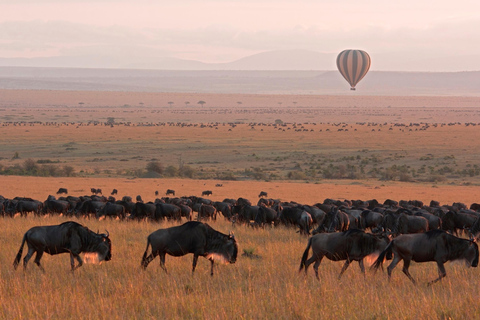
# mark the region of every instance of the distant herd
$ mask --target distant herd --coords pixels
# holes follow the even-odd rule
[[[115,188],[109,197],[102,196],[102,189],[91,188],[91,196],[49,196],[43,201],[22,197],[8,199],[0,196],[0,215],[5,217],[24,216],[30,213],[37,215],[63,215],[67,217],[93,217],[100,219],[107,217],[122,220],[144,220],[158,222],[166,220],[177,221],[178,226],[157,230],[148,236],[147,245],[141,264],[144,269],[158,254],[162,268],[166,273],[165,254],[176,256],[194,253],[192,272],[194,272],[199,255],[211,261],[211,275],[215,261],[234,263],[237,258],[238,248],[235,236],[221,233],[213,229],[205,222],[221,216],[235,225],[243,225],[254,228],[275,227],[281,225],[297,229],[300,234],[311,235],[301,260],[300,271],[305,270],[313,263],[316,276],[319,279],[318,268],[323,257],[336,261],[346,261],[338,277],[343,274],[352,261],[358,261],[361,271],[365,273],[364,258],[368,256],[379,256],[371,268],[378,269],[386,259],[394,259],[387,269],[389,278],[394,268],[400,261],[404,260],[403,273],[415,283],[408,270],[410,261],[422,262],[436,261],[440,275],[432,283],[442,279],[446,274],[444,263],[451,260],[464,260],[472,267],[478,266],[479,253],[476,238],[480,231],[480,204],[474,203],[468,207],[462,203],[443,205],[433,200],[427,205],[418,200],[394,200],[388,199],[381,203],[376,200],[339,200],[329,199],[313,204],[303,204],[292,201],[287,202],[268,198],[267,192],[261,191],[256,205],[244,198],[215,201],[202,197],[213,195],[209,190],[202,192],[202,196],[175,197],[175,190],[168,189],[163,197],[145,203],[139,194],[134,202],[131,197],[125,196],[120,200],[113,198],[118,193]],[[75,222],[69,221],[57,226],[34,227],[25,233],[21,247],[14,261],[15,269],[20,261],[24,244],[28,244],[28,252],[24,259],[24,267],[36,252],[35,263],[43,270],[40,260],[44,252],[51,254],[70,252],[72,271],[83,264],[80,253],[93,253],[98,262],[111,260],[111,243],[108,232],[104,234],[96,233]],[[66,188],[60,188],[56,194],[68,194]],[[311,249],[312,257],[308,257]],[[188,221],[181,225],[182,220]]]

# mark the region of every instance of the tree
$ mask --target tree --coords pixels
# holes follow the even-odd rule
[[[36,162],[33,159],[29,158],[24,161],[23,167],[26,174],[36,174],[38,171],[38,166]]]
[[[68,165],[64,165],[66,166],[63,166],[63,171],[65,175],[66,176],[68,177],[75,176],[75,171],[74,167]]]
[[[162,164],[160,162],[156,161],[152,161],[148,163],[146,167],[146,170],[150,172],[155,172],[161,174],[164,172],[164,168]]]
[[[191,103],[189,101],[185,101],[185,107],[189,107],[187,106]]]
[[[198,101],[197,104],[200,104],[203,108],[204,104],[206,104],[206,102],[202,100]]]
[[[113,117],[107,117],[107,120],[106,125],[113,126],[115,123],[115,118]]]
[[[240,106],[242,103],[243,102],[239,101],[236,103]]]
[[[174,103],[175,102],[169,101],[168,103],[170,107],[172,107]]]

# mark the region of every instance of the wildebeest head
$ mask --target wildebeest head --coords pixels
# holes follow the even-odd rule
[[[209,252],[206,257],[208,259],[213,260],[217,262],[224,263],[230,263],[232,264],[236,262],[238,251],[238,245],[232,232],[228,235],[223,235],[222,239],[220,239],[220,242],[216,244],[214,249]]]
[[[479,262],[479,251],[477,243],[473,240],[471,240],[469,246],[465,252],[464,257],[465,260],[469,266],[473,267],[477,267]]]
[[[98,233],[96,234],[100,237],[98,242],[87,250],[86,251],[97,255],[97,260],[98,262],[105,261],[110,261],[112,257],[111,240],[110,240],[108,231],[105,231],[108,233],[104,234],[100,234]]]

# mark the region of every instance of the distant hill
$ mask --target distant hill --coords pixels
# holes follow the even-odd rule
[[[138,62],[133,58],[127,60],[129,61],[126,65],[122,60],[109,57],[95,56],[66,56],[34,58],[0,58],[0,66],[47,67],[74,68],[80,67],[87,68],[110,68],[133,69],[179,70],[332,70],[336,69],[335,60],[336,55],[304,50],[285,50],[283,51],[269,51],[245,57],[238,60],[226,63],[206,63],[198,61],[164,57],[138,57]]]
[[[370,71],[358,85],[356,91],[350,91],[347,83],[337,71],[268,71],[192,70],[188,71],[176,70],[106,69],[7,67],[0,67],[0,89],[76,90],[101,91],[171,92],[267,94],[346,95],[431,95],[462,96],[480,96],[480,71],[472,72],[445,72],[441,73],[425,72],[392,72]],[[249,63],[239,60],[239,64]]]
[[[24,58],[0,58],[0,66],[9,67],[37,67],[123,69],[174,70],[180,70],[185,71],[189,70],[206,71],[218,70],[245,71],[301,71],[336,70],[336,57],[338,53],[328,53],[305,50],[277,50],[259,53],[226,63],[206,63],[199,61],[155,56],[146,51],[143,56],[122,56],[121,51],[117,57],[93,55],[63,56],[35,58],[28,59]],[[447,56],[419,56],[415,59],[406,61],[403,52],[391,52],[387,53],[370,53],[372,58],[372,71],[430,71],[435,70],[447,72],[468,71],[480,71],[480,56],[475,54],[451,57]]]

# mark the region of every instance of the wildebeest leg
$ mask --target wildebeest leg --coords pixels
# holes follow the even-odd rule
[[[148,265],[156,256],[153,252],[151,254],[146,257],[145,256],[142,260],[142,266],[144,270],[145,270]],[[146,251],[145,254],[146,256]]]
[[[315,274],[317,279],[319,280],[318,271],[319,266],[323,257],[323,256],[321,257],[315,261],[314,268]]]
[[[26,269],[27,265],[28,262],[35,252],[35,249],[33,248],[29,248],[27,253],[25,257],[24,258],[24,269]]]
[[[41,257],[42,257],[44,252],[42,251],[37,251],[37,253],[34,261],[37,266],[43,271],[41,272],[45,272],[45,271],[43,267],[40,263]]]
[[[315,262],[316,261],[318,260],[316,259],[322,259],[322,257],[318,258],[315,254],[305,262],[305,274],[307,274],[307,270],[311,263]]]
[[[211,263],[211,276],[213,276],[214,266],[214,260],[212,259],[210,259]]]
[[[338,277],[338,279],[339,281],[342,275],[348,267],[350,265],[351,261],[347,258],[344,265],[343,266],[340,273]]]
[[[165,261],[166,253],[161,253],[160,256],[160,265],[162,269],[167,273],[165,274],[168,274],[167,267],[166,269]]]
[[[437,261],[437,264],[439,273],[439,277],[436,279],[428,283],[427,285],[430,285],[440,280],[444,277],[446,276],[446,271],[443,263]]]
[[[70,253],[71,267],[71,271],[73,271],[78,268],[82,266],[83,264],[83,262],[81,258],[78,254]],[[79,263],[76,267],[75,265],[75,257]]]
[[[194,254],[192,266],[192,276],[194,272],[197,264],[198,258],[198,254]]]
[[[364,264],[363,259],[362,259],[358,261],[361,271],[365,279],[365,277],[366,277]]]
[[[410,264],[410,260],[404,259],[404,265],[402,270],[407,277],[415,284],[416,284],[416,282],[410,274],[408,270]]]
[[[395,255],[393,260],[391,264],[387,267],[388,274],[388,278],[390,282],[391,275],[393,270],[396,266],[401,260],[402,259],[397,256],[399,255]]]

